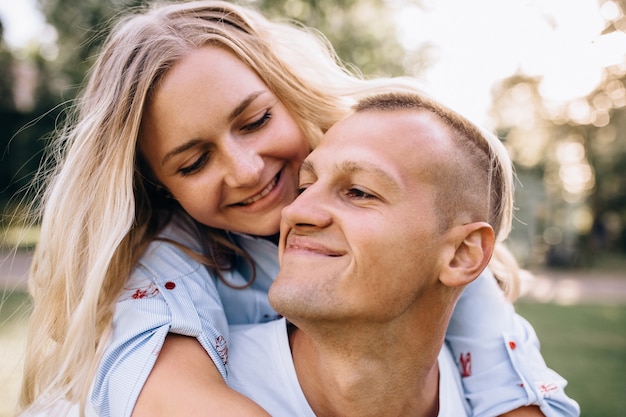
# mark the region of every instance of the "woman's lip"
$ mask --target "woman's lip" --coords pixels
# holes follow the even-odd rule
[[[253,196],[233,205],[240,206],[247,206],[254,203],[259,200],[266,196],[275,188],[279,181],[282,171],[280,171],[266,187],[258,193]]]

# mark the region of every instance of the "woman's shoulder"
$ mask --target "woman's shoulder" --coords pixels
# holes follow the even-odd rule
[[[201,236],[201,232],[196,222],[187,215],[181,213],[173,215],[171,219],[159,233],[153,243],[168,241],[174,242],[198,253],[204,253],[204,249],[203,240]]]
[[[146,298],[158,294],[158,288],[170,286],[178,280],[184,277],[188,279],[206,282],[212,282],[214,277],[212,273],[191,254],[196,253],[201,254],[202,248],[197,229],[194,224],[179,217],[174,217],[148,246],[133,269],[124,287],[124,291],[121,298],[136,297]]]

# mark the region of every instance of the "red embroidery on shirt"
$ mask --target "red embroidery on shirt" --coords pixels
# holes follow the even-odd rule
[[[126,288],[125,293],[120,299],[120,301],[131,299],[137,299],[135,300],[146,298],[151,298],[156,296],[159,292],[158,287],[153,283],[149,283],[147,286],[138,288]]]
[[[465,355],[461,352],[459,359],[461,366],[461,376],[463,377],[467,377],[471,376],[472,372],[471,363],[471,354],[472,353],[468,352]]]
[[[542,395],[546,396],[550,395],[551,392],[556,391],[559,389],[557,385],[553,383],[546,383],[542,384],[539,384],[539,389],[542,394]]]
[[[216,338],[216,342],[215,346],[218,353],[224,364],[225,365],[227,365],[228,361],[228,347],[225,338],[221,335]]]
[[[132,298],[135,299],[140,299],[146,297],[147,293],[147,290],[138,289],[133,293]]]

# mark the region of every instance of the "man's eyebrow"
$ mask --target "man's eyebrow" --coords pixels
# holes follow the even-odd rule
[[[302,163],[299,169],[299,173],[305,172],[314,173],[315,173],[315,169],[314,164],[310,161],[306,159],[302,162]]]
[[[250,94],[240,102],[240,104],[229,114],[228,118],[229,122],[233,120],[242,113],[249,107],[252,102],[262,94],[264,93],[264,89],[260,91],[257,91]],[[193,139],[189,141],[184,143],[168,152],[163,158],[160,165],[164,165],[168,160],[177,155],[195,146],[202,141],[198,139]]]
[[[400,187],[396,178],[375,164],[363,161],[355,162],[357,161],[344,161],[335,164],[337,171],[342,175],[351,175],[361,173],[367,173],[368,175],[372,175],[386,187],[396,190],[399,190]],[[305,172],[316,174],[315,166],[310,160],[305,160],[300,167],[300,173]]]
[[[364,173],[375,176],[377,180],[384,184],[387,187],[397,190],[399,189],[399,185],[397,179],[393,177],[390,173],[382,169],[375,164],[364,161],[344,161],[336,165],[340,173],[347,175],[352,174]]]

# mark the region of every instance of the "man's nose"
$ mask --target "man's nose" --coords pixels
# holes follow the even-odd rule
[[[325,191],[321,185],[312,185],[305,190],[289,205],[282,210],[283,221],[293,228],[310,226],[319,227],[325,227],[332,223],[332,217],[330,208],[331,200],[329,193]]]

